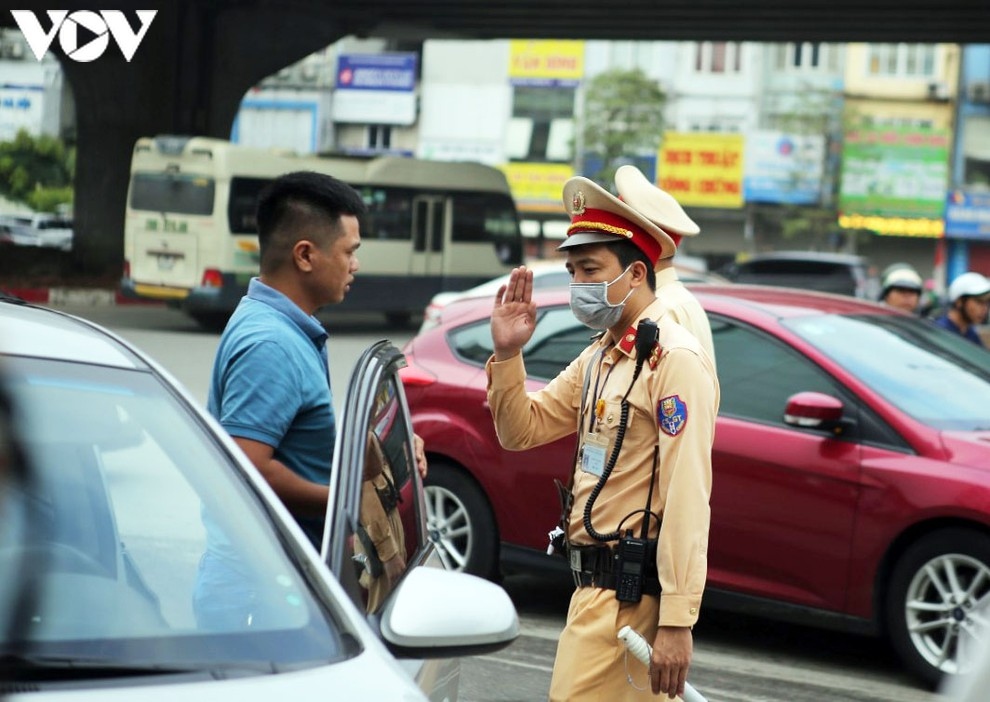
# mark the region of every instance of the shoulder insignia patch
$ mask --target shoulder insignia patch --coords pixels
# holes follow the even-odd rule
[[[666,434],[673,436],[678,435],[682,430],[686,424],[688,416],[688,410],[685,404],[678,395],[666,397],[660,400],[657,407],[657,418],[660,429]]]

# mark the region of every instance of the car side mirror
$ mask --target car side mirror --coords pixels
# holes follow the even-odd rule
[[[819,392],[806,391],[797,393],[788,398],[784,414],[784,423],[798,428],[827,430],[837,435],[841,435],[847,427],[847,422],[843,422],[843,403],[835,397]]]
[[[484,654],[501,649],[513,642],[519,636],[519,623],[516,610],[509,596],[500,586],[474,575],[424,566],[411,569],[402,580],[382,611],[380,622],[382,638],[394,656],[408,658],[449,658]]]

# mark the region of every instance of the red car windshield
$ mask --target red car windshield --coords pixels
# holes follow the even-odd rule
[[[816,347],[908,415],[936,429],[964,431],[990,430],[990,352],[956,335],[938,328],[925,320],[899,316],[853,316],[821,315],[783,320],[782,324]]]

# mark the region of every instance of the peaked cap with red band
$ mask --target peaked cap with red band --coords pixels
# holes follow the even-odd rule
[[[564,206],[571,219],[565,242],[559,246],[559,250],[581,245],[599,243],[612,243],[618,240],[629,240],[640,249],[655,266],[659,260],[673,257],[681,237],[696,235],[700,231],[696,224],[687,216],[673,197],[651,184],[639,170],[632,166],[621,166],[616,173],[616,185],[620,197],[615,197],[593,181],[580,176],[569,179],[563,189]]]

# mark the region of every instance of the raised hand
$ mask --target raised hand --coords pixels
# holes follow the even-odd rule
[[[516,355],[529,340],[534,332],[536,317],[536,305],[532,302],[533,280],[533,273],[524,266],[520,266],[511,271],[508,283],[500,288],[496,294],[491,321],[491,329],[494,346],[495,360],[500,361]]]

